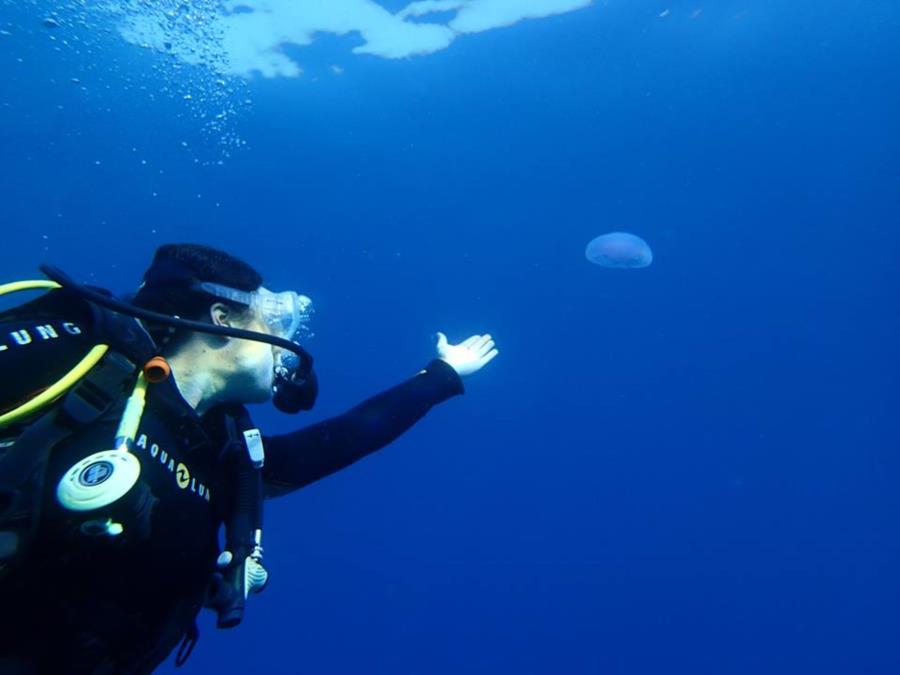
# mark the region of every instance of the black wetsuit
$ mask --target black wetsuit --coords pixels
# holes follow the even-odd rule
[[[150,387],[136,442],[142,478],[149,490],[142,508],[120,536],[88,536],[77,530],[84,518],[62,508],[55,497],[56,487],[63,473],[84,457],[111,446],[124,402],[89,428],[81,429],[54,449],[48,468],[40,526],[24,563],[0,580],[0,673],[148,673],[174,649],[200,609],[216,561],[225,487],[216,459],[227,438],[221,411],[214,410],[198,418],[171,380]],[[382,447],[409,428],[434,405],[463,391],[460,377],[444,362],[435,360],[414,377],[335,418],[283,435],[264,437],[266,460],[263,476],[268,497],[286,493],[337,471]],[[88,313],[74,304],[63,317],[17,317],[14,322],[0,322],[0,409],[7,408],[64,373],[94,345]]]

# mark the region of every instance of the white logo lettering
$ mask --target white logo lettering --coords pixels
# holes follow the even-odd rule
[[[174,475],[176,483],[180,489],[189,489],[207,502],[211,502],[211,494],[209,488],[192,476],[189,467],[161,448],[157,443],[150,443],[147,434],[140,434],[135,443],[135,447],[148,450],[148,454]]]
[[[58,338],[59,336],[55,329],[51,325],[47,324],[46,325],[38,326],[36,328],[38,332],[39,337],[43,340]]]
[[[18,345],[23,346],[32,343],[32,338],[28,331],[23,329],[24,330],[15,331],[10,334],[13,339]]]
[[[35,336],[42,341],[57,339],[60,337],[60,333],[56,327],[52,324],[35,325],[32,329],[21,329],[8,333],[14,346],[26,346],[35,342]],[[63,330],[70,335],[82,335],[82,329],[75,324],[71,323],[59,323]],[[4,352],[10,349],[11,344],[0,344],[0,352]]]

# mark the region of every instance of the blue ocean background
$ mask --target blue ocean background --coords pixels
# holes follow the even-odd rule
[[[900,5],[893,1],[725,0],[716,3],[619,0],[458,40],[447,51],[398,61],[351,55],[355,37],[324,36],[297,55],[306,72],[298,79],[249,80],[232,130],[247,144],[223,155],[183,97],[166,94],[177,76],[204,81],[203,69],[168,70],[162,56],[101,33],[88,51],[61,45],[67,27],[46,29],[40,2],[0,4],[0,212],[3,280],[34,277],[38,263],[51,261],[78,278],[123,293],[133,290],[158,244],[196,241],[233,251],[261,270],[270,289],[300,289],[316,301],[312,350],[323,389],[315,411],[292,418],[261,406],[253,415],[269,434],[333,416],[413,374],[432,358],[436,330],[455,340],[490,331],[502,353],[466,382],[466,396],[442,404],[391,447],[334,476],[266,506],[265,549],[272,580],[236,631],[220,632],[204,614],[201,640],[185,672],[359,674],[553,673],[740,675],[895,675],[900,673],[900,477],[898,257],[900,246]],[[656,257],[647,269],[613,271],[588,263],[583,248],[592,237],[618,229],[647,239]]]

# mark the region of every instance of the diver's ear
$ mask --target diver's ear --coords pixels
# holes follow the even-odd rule
[[[229,307],[222,303],[215,303],[210,308],[210,317],[213,325],[220,326],[231,326],[231,311]]]

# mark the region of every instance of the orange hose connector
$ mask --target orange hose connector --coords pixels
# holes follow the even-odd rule
[[[166,380],[171,374],[171,367],[163,356],[155,356],[146,363],[143,368],[143,373],[147,382],[153,384],[157,384]]]

